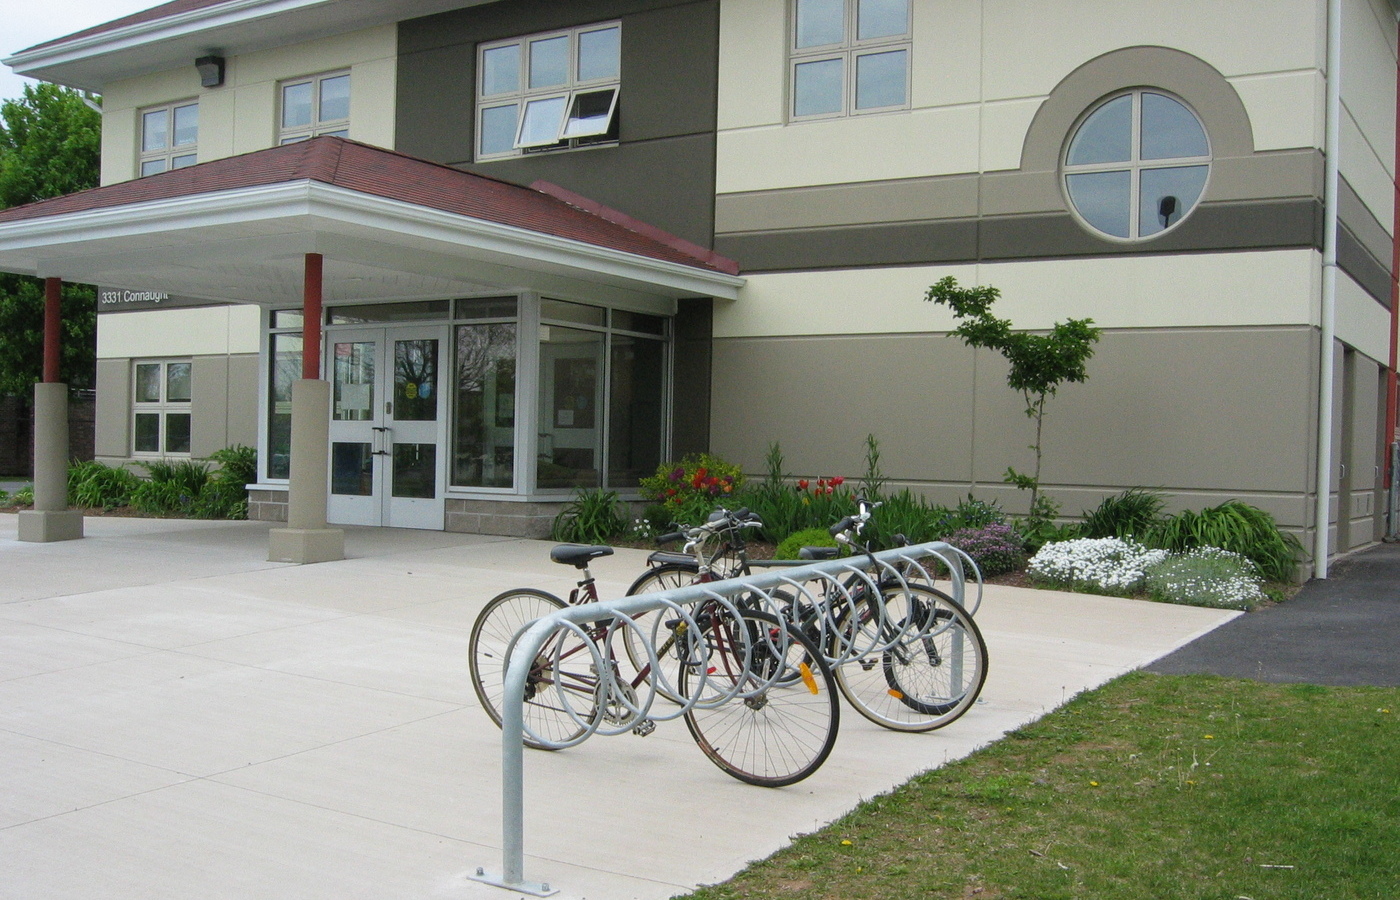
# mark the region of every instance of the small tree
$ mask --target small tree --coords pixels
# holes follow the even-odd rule
[[[1063,323],[1055,323],[1048,335],[1013,331],[1010,320],[994,318],[989,309],[1000,296],[1000,290],[989,286],[961,288],[953,277],[945,277],[927,291],[924,300],[948,306],[960,323],[949,335],[961,338],[968,347],[996,350],[1009,362],[1008,384],[1024,396],[1026,415],[1035,420],[1035,466],[1033,474],[1026,475],[1009,466],[1004,480],[1031,493],[1030,523],[1032,532],[1050,521],[1059,506],[1040,496],[1043,426],[1046,402],[1063,382],[1084,382],[1087,377],[1085,368],[1102,330],[1093,326],[1092,319],[1070,319]]]
[[[50,84],[26,85],[21,98],[0,102],[0,209],[21,205],[97,186],[99,176],[101,115],[86,105],[80,93]],[[42,369],[44,291],[42,280],[0,272],[0,393],[27,398]],[[91,285],[64,286],[62,301],[63,336],[62,379],[72,387],[90,387],[95,363],[95,293]]]

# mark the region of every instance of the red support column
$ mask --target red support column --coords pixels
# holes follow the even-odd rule
[[[321,340],[323,257],[318,253],[307,253],[305,257],[304,280],[303,345],[303,379],[319,380],[321,376]]]
[[[61,337],[61,296],[62,282],[60,278],[45,278],[45,289],[43,358],[42,381],[46,383],[56,383],[60,381]]]

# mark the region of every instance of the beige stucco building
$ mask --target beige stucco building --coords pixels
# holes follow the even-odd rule
[[[796,475],[859,475],[868,433],[879,439],[886,476],[944,503],[973,492],[1017,512],[1025,500],[1001,480],[1007,467],[1030,468],[1032,431],[998,357],[948,339],[952,316],[922,297],[943,276],[1001,289],[997,313],[1030,330],[1085,316],[1105,330],[1084,385],[1067,386],[1049,405],[1043,483],[1069,514],[1130,486],[1162,487],[1178,509],[1240,498],[1270,511],[1314,552],[1343,553],[1385,533],[1387,449],[1395,434],[1396,8],[1383,0],[1096,4],[945,0],[673,0],[298,2],[179,1],[9,56],[16,71],[103,94],[103,194],[92,208],[0,213],[0,269],[100,284],[98,457],[113,462],[207,453],[234,442],[258,446],[262,465],[255,514],[284,517],[290,465],[290,383],[302,358],[304,256],[325,258],[323,336],[315,355],[330,391],[325,457],[328,521],[536,534],[576,487],[630,489],[662,460],[706,448],[756,473],[776,440]],[[406,157],[484,178],[428,180],[450,194],[500,182],[521,185],[561,206],[482,234],[479,218],[405,182],[371,203],[344,182],[307,174],[315,207],[286,208],[285,147],[321,134],[395,152],[364,164],[381,179],[427,179]],[[559,238],[564,207],[604,224]],[[116,189],[139,179],[162,185],[145,196]]]

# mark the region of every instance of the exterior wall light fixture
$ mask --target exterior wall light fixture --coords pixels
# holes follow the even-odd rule
[[[195,67],[199,73],[201,85],[206,88],[220,87],[224,82],[225,60],[222,56],[209,55],[195,59]]]

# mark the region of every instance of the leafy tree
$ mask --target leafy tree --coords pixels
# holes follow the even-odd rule
[[[99,178],[101,116],[85,103],[80,93],[50,84],[26,85],[22,97],[0,104],[0,208],[13,207],[97,186]],[[42,376],[42,359],[44,290],[40,279],[0,273],[0,394],[28,395],[31,385]],[[64,285],[62,308],[64,327],[61,378],[74,387],[91,387],[95,362],[95,292],[89,285]]]
[[[1025,414],[1036,421],[1034,474],[1026,475],[1008,466],[1005,480],[1018,488],[1032,491],[1029,524],[1032,531],[1049,525],[1059,505],[1040,497],[1043,425],[1046,402],[1063,382],[1083,382],[1087,379],[1086,366],[1101,335],[1101,329],[1093,327],[1092,319],[1071,319],[1054,325],[1048,335],[1013,331],[1010,320],[994,318],[990,307],[1000,296],[1000,291],[992,286],[960,287],[954,278],[946,277],[927,290],[924,300],[948,306],[960,323],[949,335],[961,338],[967,346],[995,350],[1009,362],[1008,384],[1023,395],[1026,405]]]

